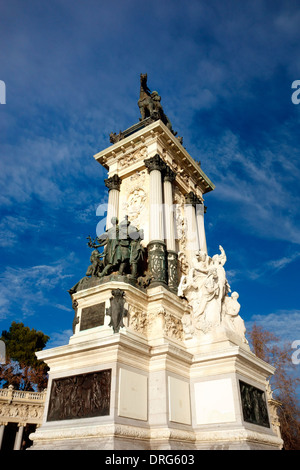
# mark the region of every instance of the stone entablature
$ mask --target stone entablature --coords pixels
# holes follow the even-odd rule
[[[96,154],[94,158],[109,171],[109,177],[117,173],[121,178],[128,174],[129,169],[133,172],[140,171],[145,167],[144,160],[153,156],[158,153],[162,159],[176,174],[176,182],[181,187],[183,192],[194,191],[199,199],[204,194],[213,190],[215,186],[203,171],[200,166],[189,154],[174,135],[170,132],[168,128],[159,120],[109,147],[103,151]]]

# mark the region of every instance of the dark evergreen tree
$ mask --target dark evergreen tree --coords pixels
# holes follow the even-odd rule
[[[8,331],[4,330],[0,339],[5,342],[6,350],[6,363],[0,366],[0,386],[5,387],[13,385],[15,389],[24,390],[41,390],[47,387],[47,375],[48,367],[44,362],[37,359],[35,352],[43,349],[50,338],[42,332],[25,326],[23,323],[13,322]]]

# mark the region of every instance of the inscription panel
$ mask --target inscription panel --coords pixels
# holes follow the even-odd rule
[[[101,326],[104,324],[105,306],[105,302],[104,302],[89,307],[83,308],[81,314],[80,331],[92,328],[99,326]]]
[[[266,427],[270,427],[267,407],[266,396],[264,391],[244,382],[239,381],[243,414],[244,421],[254,424]]]
[[[84,418],[109,415],[110,403],[111,369],[89,373],[65,377],[53,380],[52,385],[49,403],[47,421],[51,421]]]

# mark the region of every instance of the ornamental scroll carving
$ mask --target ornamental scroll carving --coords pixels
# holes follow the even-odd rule
[[[141,171],[138,171],[129,177],[124,179],[122,186],[122,191],[121,195],[120,206],[122,213],[127,214],[129,221],[137,227],[145,227],[148,219],[148,209],[149,177],[146,172],[146,169]]]
[[[129,154],[127,154],[121,157],[118,162],[120,170],[121,169],[126,168],[140,160],[144,160],[147,156],[147,147],[143,147]]]
[[[22,422],[38,422],[42,420],[43,413],[44,409],[44,405],[40,405],[6,404],[0,404],[0,415],[1,421],[10,421],[11,418],[17,418]]]
[[[147,333],[147,313],[135,306],[133,306],[129,305],[128,311],[129,311],[128,315],[129,319],[129,328],[135,331],[144,335],[148,334]]]
[[[177,187],[174,188],[174,198],[175,214],[176,234],[176,238],[179,244],[179,251],[186,251],[186,245],[187,241],[186,237],[187,227],[187,223],[184,212],[184,208],[185,202],[184,197],[181,193]]]
[[[184,333],[183,330],[183,326],[181,320],[161,306],[158,311],[154,311],[150,312],[148,322],[150,327],[149,328],[151,336],[156,336],[156,332],[160,334],[162,333],[166,336],[180,341],[183,340]]]
[[[182,321],[173,315],[166,311],[165,316],[165,330],[164,328],[165,333],[168,337],[173,338],[177,340],[183,340],[183,328]]]

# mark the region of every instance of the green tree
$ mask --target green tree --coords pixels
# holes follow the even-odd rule
[[[300,383],[300,379],[295,376],[295,366],[291,360],[291,350],[290,345],[282,345],[278,337],[272,333],[255,324],[248,332],[248,336],[254,353],[259,357],[276,368],[275,373],[270,382],[273,393],[273,397],[281,403],[278,409],[278,415],[280,422],[281,435],[284,442],[284,450],[300,450],[300,409],[297,394],[297,387]]]
[[[37,359],[35,352],[43,349],[50,338],[40,331],[26,327],[23,323],[13,322],[8,331],[4,330],[0,339],[4,341],[6,346],[6,364],[0,366],[0,383],[4,388],[9,385],[13,385],[15,389],[26,390],[41,390],[47,387],[47,375],[48,367],[44,362]]]

